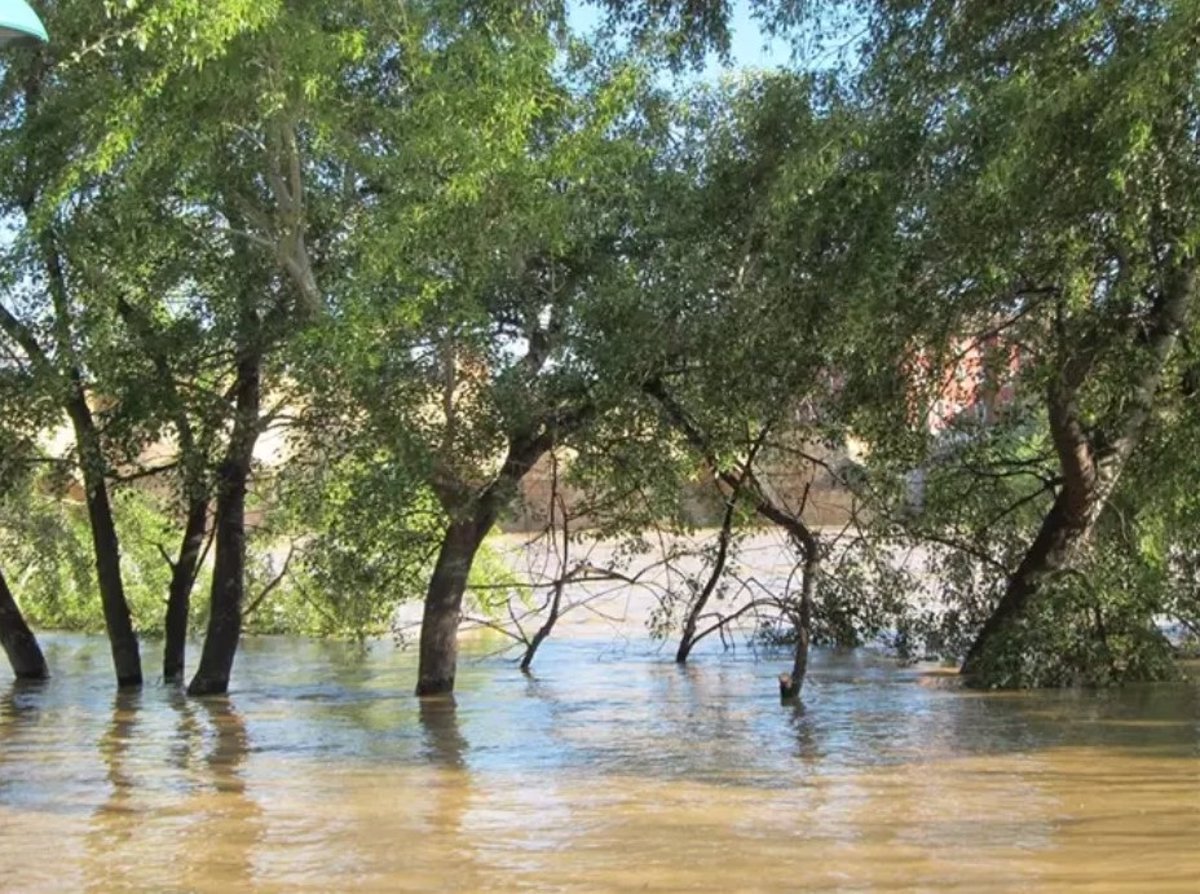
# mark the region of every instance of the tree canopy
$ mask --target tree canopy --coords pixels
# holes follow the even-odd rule
[[[716,508],[708,577],[667,600],[657,632],[690,642],[744,532],[766,524],[786,532],[802,586],[765,597],[798,645],[788,692],[798,693],[810,642],[888,641],[901,652],[956,660],[981,685],[1108,683],[1173,673],[1166,621],[1196,627],[1195,538],[1196,317],[1200,108],[1196,0],[758,2],[749,7],[763,28],[796,48],[788,70],[733,73],[718,85],[676,75],[731,47],[727,2],[600,3],[604,26],[587,38],[571,33],[563,5],[490,2],[101,2],[59,1],[44,10],[52,43],[6,49],[0,86],[0,205],[6,225],[0,284],[0,562],[12,624],[65,625],[107,629],[119,685],[143,680],[138,634],[165,631],[163,677],[182,678],[188,627],[207,629],[193,693],[225,691],[243,628],[360,635],[384,633],[401,602],[422,598],[420,694],[453,690],[458,626],[482,575],[518,601],[528,594],[489,553],[488,537],[513,510],[532,471],[551,462],[599,535],[636,540],[649,527],[693,528],[689,497],[701,487]],[[818,521],[813,494],[835,494],[845,508],[837,530]],[[904,548],[923,556],[916,569],[896,560]]]

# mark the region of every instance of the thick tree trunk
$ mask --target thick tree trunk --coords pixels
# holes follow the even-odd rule
[[[208,499],[194,499],[190,504],[178,558],[173,565],[164,624],[165,639],[163,665],[163,680],[170,682],[181,680],[184,674],[187,630],[191,595],[204,545],[207,529]]]
[[[7,655],[16,679],[39,680],[49,678],[48,667],[35,636],[26,623],[2,573],[0,573],[0,643]]]
[[[86,501],[93,543],[99,590],[119,688],[138,687],[143,683],[138,643],[124,591],[121,571],[119,543],[109,497],[99,436],[82,390],[77,390],[67,405],[75,432],[86,493]]]
[[[542,421],[521,431],[511,432],[508,451],[498,476],[481,492],[467,499],[466,488],[459,486],[445,488],[440,497],[452,520],[444,536],[425,600],[420,640],[418,679],[416,690],[418,697],[453,693],[457,660],[457,634],[468,575],[478,549],[491,529],[504,503],[515,491],[518,484],[540,458],[554,447],[558,437],[580,424],[592,411],[589,403],[570,415]]]
[[[1062,474],[1062,487],[1015,572],[1010,576],[1004,594],[974,640],[964,660],[962,672],[969,676],[976,673],[991,644],[997,641],[1028,608],[1045,577],[1068,567],[1089,541],[1126,464],[1143,439],[1166,368],[1185,323],[1198,286],[1198,270],[1190,260],[1169,270],[1149,318],[1131,336],[1142,357],[1142,371],[1129,379],[1123,410],[1104,427],[1087,427],[1081,405],[1081,390],[1099,361],[1103,343],[1090,343],[1064,362],[1057,377],[1048,384],[1047,405],[1050,433]]]
[[[991,644],[1001,637],[1027,609],[1044,578],[1069,566],[1071,558],[1090,538],[1094,525],[1090,520],[1096,516],[1096,506],[1086,506],[1083,516],[1071,511],[1065,491],[1060,493],[1044,518],[1037,535],[1023,557],[1017,569],[1009,579],[1004,594],[974,639],[962,665],[962,673],[969,676],[978,670],[979,663]]]
[[[452,522],[445,533],[425,600],[420,639],[418,679],[416,690],[418,697],[453,693],[457,659],[457,637],[464,595],[470,569],[479,548],[495,520],[495,510],[489,505],[478,506],[470,518]]]
[[[225,459],[217,469],[216,484],[215,550],[209,622],[198,668],[188,688],[188,695],[201,696],[227,692],[242,625],[242,607],[245,584],[245,500],[254,449],[258,433],[261,392],[261,356],[255,352],[250,352],[239,361],[236,386],[237,412]]]
[[[245,563],[245,498],[249,474],[249,464],[227,460],[218,468],[217,479],[218,492],[215,524],[215,555],[212,580],[210,616],[198,669],[188,687],[188,695],[199,696],[226,693],[241,632]]]

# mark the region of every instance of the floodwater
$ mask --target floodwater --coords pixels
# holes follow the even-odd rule
[[[110,689],[107,649],[97,638],[45,637],[55,679],[40,688],[0,684],[0,889],[16,892],[605,891],[1200,891],[1200,690],[1193,684],[1129,688],[1121,691],[984,694],[959,690],[945,680],[862,654],[817,654],[801,708],[779,706],[773,676],[787,661],[708,650],[684,671],[643,641],[549,640],[531,680],[498,656],[463,662],[457,699],[419,703],[412,695],[413,657],[382,642],[368,649],[287,639],[248,640],[236,666],[235,690],[227,700],[192,701],[159,684],[122,697]]]

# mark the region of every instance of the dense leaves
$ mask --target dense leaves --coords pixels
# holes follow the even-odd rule
[[[464,609],[501,619],[531,593],[483,545],[539,463],[560,463],[579,518],[632,554],[650,529],[681,535],[706,522],[723,528],[681,589],[663,594],[654,632],[692,642],[710,599],[722,604],[715,631],[736,620],[737,545],[760,526],[783,531],[798,573],[753,600],[773,638],[797,637],[796,687],[809,643],[889,643],[906,656],[964,659],[974,681],[989,685],[1106,684],[1171,674],[1169,626],[1197,629],[1197,313],[1200,170],[1200,7],[1195,0],[757,2],[748,7],[767,33],[794,40],[793,70],[744,74],[710,85],[676,75],[732,48],[728,2],[598,3],[603,26],[587,39],[569,32],[564,5],[505,2],[57,1],[42,9],[54,41],[6,49],[0,91],[0,206],[9,235],[0,246],[0,568],[36,623],[109,630],[121,682],[140,680],[137,644],[167,600],[165,677],[181,673],[186,626],[209,625],[197,691],[223,691],[241,629],[368,637],[388,630],[402,601],[425,598],[422,692],[452,688],[454,632]],[[206,605],[190,604],[196,580],[212,584]]]

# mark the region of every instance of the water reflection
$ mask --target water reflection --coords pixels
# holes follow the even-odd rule
[[[137,727],[142,694],[137,691],[121,691],[114,697],[109,724],[96,745],[105,771],[104,777],[109,790],[108,796],[94,811],[85,843],[90,854],[88,889],[99,892],[112,890],[114,885],[124,887],[129,881],[128,875],[131,868],[122,864],[129,851],[128,845],[136,836],[139,826],[137,806],[139,791],[130,753]]]
[[[243,769],[249,753],[249,735],[242,715],[227,697],[194,701],[183,700],[180,717],[181,727],[192,732],[194,739],[202,748],[201,770],[194,791],[182,807],[181,816],[187,820],[187,830],[178,852],[181,863],[180,879],[184,890],[236,891],[251,888],[255,874],[255,850],[264,832],[262,811],[257,802],[247,794],[247,784]]]
[[[0,841],[7,874],[0,886],[13,891],[541,891],[697,890],[701,891],[1070,889],[1191,891],[1200,872],[1200,698],[1196,686],[1137,687],[1110,693],[979,694],[938,686],[867,655],[816,655],[802,704],[781,708],[774,691],[775,664],[711,655],[680,672],[666,657],[632,648],[616,663],[605,644],[556,643],[530,680],[501,660],[465,663],[458,699],[415,700],[408,695],[412,657],[373,645],[365,655],[335,646],[280,640],[252,641],[239,664],[239,688],[230,698],[196,701],[169,687],[112,696],[102,641],[74,638],[57,645],[55,680],[0,692]]]
[[[49,683],[44,680],[13,680],[0,696],[0,803],[20,800],[22,785],[20,761],[23,750],[23,739],[29,730],[35,730],[42,719],[40,707],[40,695]],[[10,769],[7,765],[11,763],[15,766]]]
[[[419,721],[424,734],[425,754],[434,765],[451,770],[462,770],[466,767],[465,756],[469,746],[461,731],[457,716],[457,703],[453,696],[419,699]]]

